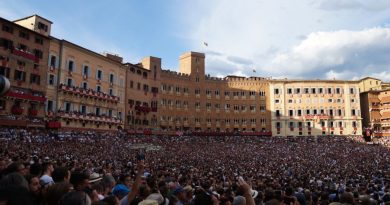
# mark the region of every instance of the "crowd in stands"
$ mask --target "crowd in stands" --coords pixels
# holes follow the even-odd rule
[[[127,135],[121,132],[96,133],[92,132],[69,132],[53,133],[41,130],[0,129],[0,204],[41,204],[48,205],[121,204],[149,204],[200,205],[217,204],[252,205],[256,204],[275,205],[284,204],[295,205],[354,204],[390,204],[390,152],[388,147],[379,145],[367,145],[361,137],[266,137],[244,136],[155,136]]]

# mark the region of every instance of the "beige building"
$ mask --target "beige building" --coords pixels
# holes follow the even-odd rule
[[[314,80],[270,80],[270,106],[272,126],[272,131],[274,136],[307,136],[330,135],[361,135],[362,128],[359,99],[359,81]]]
[[[36,127],[45,127],[44,116],[44,112],[46,76],[49,45],[49,36],[51,22],[37,15],[34,15],[29,17],[11,22],[0,17],[0,48],[0,74],[8,78],[11,84],[10,91],[0,98],[0,125],[7,126]],[[22,26],[27,24],[32,25],[31,30]]]
[[[113,130],[124,127],[126,69],[122,62],[122,58],[117,56],[108,54],[104,55],[97,53],[72,43],[65,40],[61,40],[51,37],[48,66],[47,100],[46,105],[46,114],[50,122],[60,122],[62,128],[79,129]],[[53,123],[49,126],[58,127],[58,123]]]

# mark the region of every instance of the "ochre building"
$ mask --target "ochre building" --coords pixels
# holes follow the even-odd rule
[[[0,125],[7,126],[36,127],[44,127],[45,123],[44,119],[45,113],[44,108],[46,90],[46,73],[48,69],[47,65],[50,40],[49,36],[51,25],[50,21],[36,15],[18,20],[12,22],[0,17],[0,62],[0,74],[9,79],[11,87],[8,93],[4,96],[0,98]]]

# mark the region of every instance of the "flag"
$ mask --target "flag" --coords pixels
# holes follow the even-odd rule
[[[207,48],[208,44],[207,42],[203,42],[203,43]]]
[[[253,69],[253,72],[256,73],[256,71],[257,70]]]

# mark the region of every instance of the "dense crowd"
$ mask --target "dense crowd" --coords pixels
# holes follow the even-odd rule
[[[73,132],[51,133],[42,130],[0,129],[0,204],[55,204],[180,204],[238,204],[243,205],[264,204],[273,205],[284,204],[303,205],[342,204],[390,204],[390,151],[386,146],[376,145],[367,145],[361,137],[292,137],[210,136],[204,137],[182,136],[130,136],[120,132],[105,133],[83,132]]]

